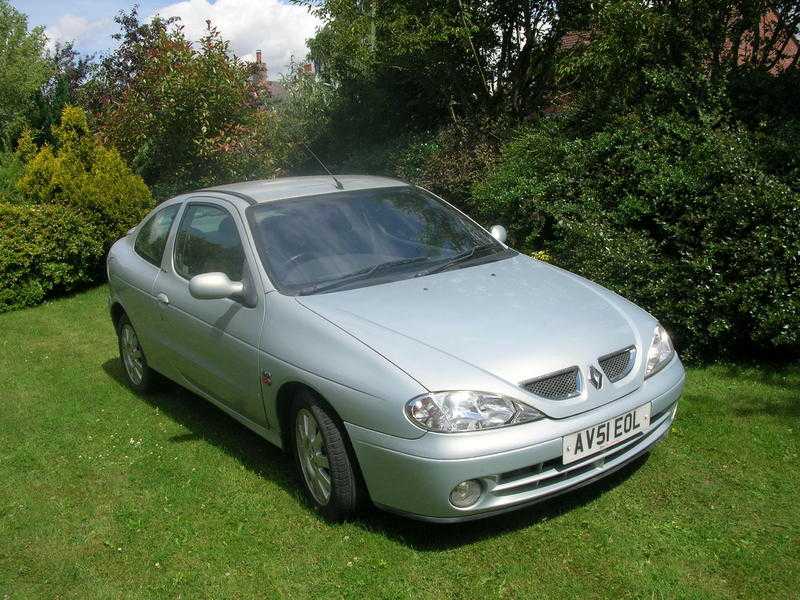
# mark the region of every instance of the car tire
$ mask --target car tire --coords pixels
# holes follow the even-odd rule
[[[348,449],[346,436],[337,417],[309,392],[301,392],[295,399],[292,412],[291,446],[297,471],[306,493],[319,513],[328,520],[338,522],[348,519],[355,513],[361,497],[359,481],[354,460]]]
[[[117,322],[117,331],[119,352],[125,378],[131,388],[140,393],[150,391],[154,388],[158,375],[148,366],[146,358],[139,342],[138,336],[127,315],[123,314]]]

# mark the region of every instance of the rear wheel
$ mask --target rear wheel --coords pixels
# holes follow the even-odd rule
[[[117,330],[120,356],[127,382],[136,392],[145,392],[152,389],[157,375],[148,365],[140,345],[138,336],[127,316],[123,315],[118,321]]]
[[[358,481],[353,462],[348,451],[344,434],[335,418],[311,393],[301,392],[295,401],[293,409],[293,422],[292,446],[296,465],[306,491],[318,511],[326,518],[333,521],[340,521],[352,516],[358,505],[359,498]]]

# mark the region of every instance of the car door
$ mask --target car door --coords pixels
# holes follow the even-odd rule
[[[162,261],[171,228],[181,207],[181,203],[174,203],[157,210],[140,226],[133,241],[117,244],[109,256],[110,285],[119,299],[138,334],[140,343],[151,366],[160,370],[163,363],[163,353],[158,334],[159,310],[154,297],[154,284],[161,269]]]
[[[257,347],[264,320],[265,304],[249,244],[242,244],[246,231],[241,216],[231,203],[216,198],[192,198],[186,204],[170,247],[171,259],[155,281],[155,292],[160,301],[164,337],[170,345],[173,363],[179,372],[183,384],[230,408],[247,419],[261,426],[266,423],[261,394]],[[189,292],[189,282],[194,276],[210,272],[223,272],[233,281],[243,282],[248,293],[248,301],[229,299],[196,299]]]

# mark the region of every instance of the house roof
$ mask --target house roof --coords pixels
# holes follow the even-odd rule
[[[560,45],[562,49],[569,49],[575,46],[588,43],[591,41],[590,33],[586,31],[569,31],[563,35],[560,41]]]

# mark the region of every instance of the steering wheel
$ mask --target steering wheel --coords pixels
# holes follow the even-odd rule
[[[288,272],[290,269],[294,269],[300,264],[316,257],[315,253],[304,251],[293,256],[285,261],[283,265],[284,270]]]

